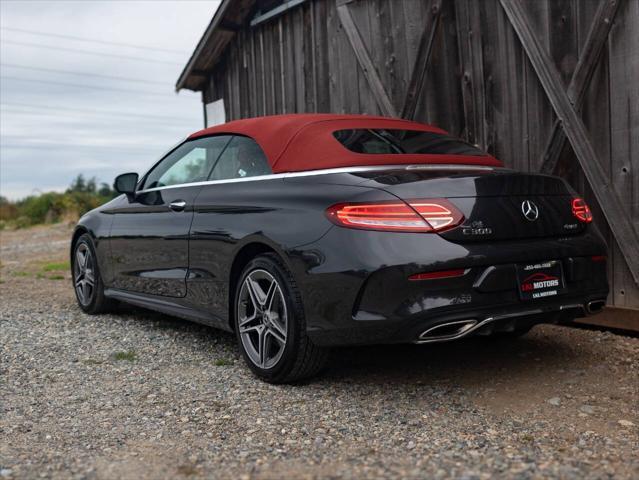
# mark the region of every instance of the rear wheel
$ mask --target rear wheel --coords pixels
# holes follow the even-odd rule
[[[326,350],[314,345],[306,335],[304,314],[300,295],[292,275],[280,259],[275,254],[263,254],[250,261],[244,270],[237,285],[235,299],[235,329],[240,349],[246,362],[253,372],[262,379],[272,383],[289,383],[313,376],[319,372],[326,362],[327,356]]]
[[[85,313],[92,314],[104,313],[110,309],[114,304],[104,296],[104,286],[100,274],[94,246],[92,238],[87,234],[83,234],[78,240],[75,245],[72,257],[72,277],[77,301],[79,306]]]

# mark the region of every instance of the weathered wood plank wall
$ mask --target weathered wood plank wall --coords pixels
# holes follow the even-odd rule
[[[284,14],[251,29],[247,26],[236,35],[210,77],[203,98],[206,103],[224,97],[228,119],[289,112],[330,112],[381,114],[389,108],[403,112],[425,27],[435,28],[429,64],[417,94],[414,119],[432,123],[480,145],[514,169],[539,172],[544,162],[544,154],[557,118],[545,92],[499,0],[311,0]],[[616,0],[620,2],[605,45],[584,96],[581,115],[601,167],[630,216],[633,230],[639,232],[639,41],[639,0]],[[603,0],[529,0],[521,2],[543,48],[548,52],[567,89],[584,48],[586,38]],[[639,308],[639,290],[569,143],[565,143],[554,172],[566,178],[592,205],[598,224],[610,246],[609,272],[612,289],[608,303],[622,307]],[[360,38],[364,51],[355,51],[352,45],[353,34]],[[363,55],[368,57],[374,71],[366,71],[360,66]],[[344,21],[346,12],[353,22]],[[440,18],[433,22],[434,11]]]

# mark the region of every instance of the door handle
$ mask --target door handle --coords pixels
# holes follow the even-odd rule
[[[177,200],[170,203],[169,206],[170,209],[177,212],[183,211],[185,209],[186,203],[184,200]]]

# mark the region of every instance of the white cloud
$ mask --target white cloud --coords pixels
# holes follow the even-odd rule
[[[0,194],[13,198],[27,195],[36,190],[63,189],[78,172],[109,182],[121,171],[143,171],[180,138],[203,126],[202,107],[199,93],[174,91],[174,84],[220,1],[167,1],[157,2],[135,1],[122,2],[104,1],[38,1],[20,2],[3,0],[0,4],[1,31],[0,50],[1,71],[0,96]],[[10,29],[50,33],[178,51],[178,54],[29,34]],[[74,75],[20,68],[11,65],[138,79],[157,83],[139,83],[86,75]],[[116,58],[108,55],[122,55],[162,61],[170,64]],[[60,48],[84,50],[103,54],[103,56],[66,51]],[[16,43],[38,44],[53,48],[39,48],[21,45]],[[140,91],[140,93],[118,91],[119,89]]]

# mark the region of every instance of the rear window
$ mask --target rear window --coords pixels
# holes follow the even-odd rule
[[[478,148],[459,139],[439,133],[413,130],[362,129],[337,130],[332,134],[344,147],[355,153],[370,154],[442,154],[479,156],[486,156],[484,152]]]

